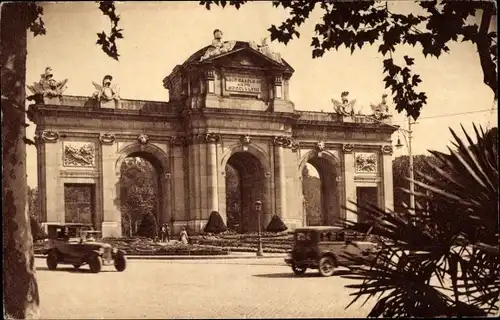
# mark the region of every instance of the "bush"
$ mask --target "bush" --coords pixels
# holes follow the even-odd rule
[[[33,240],[34,241],[42,240],[48,238],[48,236],[37,219],[31,215],[30,216],[30,223]]]
[[[157,237],[157,232],[156,221],[154,216],[150,214],[148,214],[143,216],[141,222],[137,231],[137,235],[140,236],[149,238],[153,238],[153,239]]]
[[[281,219],[278,215],[274,215],[271,220],[266,229],[266,231],[276,233],[286,231],[288,228],[283,222]]]
[[[218,212],[216,211],[212,211],[210,215],[209,220],[207,224],[204,229],[204,232],[209,233],[218,234],[227,231],[227,228],[222,218]]]

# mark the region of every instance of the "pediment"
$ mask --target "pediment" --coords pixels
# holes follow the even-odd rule
[[[293,72],[294,70],[282,58],[279,62],[249,47],[243,47],[226,53],[211,57],[203,62],[216,64],[225,67],[243,68],[260,69],[272,69]]]

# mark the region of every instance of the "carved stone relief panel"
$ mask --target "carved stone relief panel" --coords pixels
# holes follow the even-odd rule
[[[95,164],[95,144],[92,142],[85,142],[65,141],[63,145],[63,165],[66,166],[89,167],[93,167]]]
[[[377,155],[376,153],[364,152],[356,152],[355,155],[355,172],[358,173],[377,173],[378,164]]]

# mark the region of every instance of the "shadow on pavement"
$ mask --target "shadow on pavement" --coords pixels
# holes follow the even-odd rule
[[[270,278],[311,278],[322,277],[317,270],[312,270],[308,272],[307,272],[303,275],[300,276],[296,275],[291,271],[288,273],[278,273],[260,274],[254,275],[255,277]],[[337,270],[333,275],[334,276],[339,276],[346,273],[342,270]]]
[[[90,270],[90,269],[84,267],[77,269],[76,269],[72,267],[62,267],[64,268],[59,267],[54,270],[51,270],[47,267],[37,267],[36,270],[39,271],[61,272],[75,273],[88,274],[93,274]],[[103,269],[99,272],[118,272],[113,269],[108,270],[104,269]]]

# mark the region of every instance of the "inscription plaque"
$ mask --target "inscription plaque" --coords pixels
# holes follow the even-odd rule
[[[257,77],[246,75],[228,75],[226,77],[225,86],[227,91],[245,93],[253,93],[257,94],[261,93],[262,89],[262,80]]]

